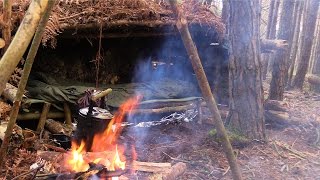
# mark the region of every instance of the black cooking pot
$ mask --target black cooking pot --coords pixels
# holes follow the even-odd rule
[[[79,144],[83,141],[85,142],[85,147],[86,151],[90,151],[91,148],[94,135],[97,134],[102,133],[107,127],[113,117],[113,116],[108,110],[97,107],[92,107],[91,111],[89,106],[88,108],[83,108],[79,111],[77,127],[73,137],[75,141]]]

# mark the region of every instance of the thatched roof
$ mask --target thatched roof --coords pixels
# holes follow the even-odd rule
[[[170,33],[175,27],[175,18],[169,4],[164,1],[166,0],[59,0],[53,11],[43,39],[44,44],[53,39],[64,31],[65,36],[76,35],[88,36],[93,33],[96,36],[103,35],[111,37],[114,32],[130,36],[130,33],[134,33],[128,29],[134,28],[136,33],[141,35],[149,29],[153,29],[153,32]],[[218,39],[222,37],[224,33],[224,25],[219,17],[210,11],[208,7],[203,5],[197,0],[185,0],[183,3],[183,10],[190,24],[204,26],[213,31],[218,37]],[[14,0],[13,13],[13,24],[18,25],[22,18],[31,0]],[[104,33],[99,33],[103,29]]]

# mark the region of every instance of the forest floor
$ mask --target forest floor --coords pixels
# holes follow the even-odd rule
[[[305,93],[294,91],[285,92],[285,100],[282,102],[289,114],[289,120],[285,127],[275,128],[267,126],[267,130],[268,142],[263,142],[255,141],[243,148],[234,147],[243,175],[245,179],[307,179],[320,179],[320,96],[313,93]],[[157,144],[155,138],[161,138],[162,136],[150,136],[153,143],[152,147],[145,147],[137,152],[148,152],[141,157],[149,157],[145,160],[152,161],[159,160],[160,156],[164,162],[172,161],[173,164],[179,161],[184,162],[188,165],[188,170],[178,179],[232,179],[230,170],[222,149],[208,134],[210,127],[207,125],[198,125],[196,123],[177,127],[168,127],[165,131],[161,131],[164,136],[174,136],[177,141]]]
[[[320,179],[320,95],[310,92],[286,91],[284,101],[281,103],[288,113],[289,117],[288,123],[283,127],[279,128],[275,128],[267,124],[267,130],[268,142],[263,142],[255,141],[244,147],[234,147],[241,170],[245,179]],[[170,162],[174,164],[178,162],[184,162],[187,166],[187,171],[178,179],[201,179],[205,180],[210,179],[231,179],[231,172],[221,146],[208,134],[213,127],[207,124],[200,124],[196,122],[191,122],[178,125],[168,125],[149,128],[143,135],[135,137],[137,154],[140,161],[159,162]],[[15,155],[9,157],[7,169],[0,171],[0,178],[7,179],[18,175],[29,170],[30,165],[35,161],[36,155],[20,149]],[[136,179],[144,179],[152,174],[138,173]],[[4,106],[1,102],[0,106]]]

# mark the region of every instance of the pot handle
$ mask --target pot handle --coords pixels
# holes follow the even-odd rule
[[[98,94],[92,95],[91,98],[92,101],[96,101],[101,98],[108,95],[108,94],[112,92],[112,90],[113,89],[109,88],[103,91]]]

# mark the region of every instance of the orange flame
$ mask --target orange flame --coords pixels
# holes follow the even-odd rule
[[[77,172],[85,171],[89,169],[89,163],[92,162],[98,164],[98,163],[103,165],[110,170],[120,169],[124,170],[126,165],[125,158],[123,154],[124,148],[119,147],[117,144],[117,140],[122,130],[121,124],[123,120],[126,115],[131,113],[131,111],[135,109],[140,101],[142,96],[138,96],[128,100],[120,106],[119,111],[115,115],[108,125],[107,129],[103,133],[97,134],[94,136],[92,145],[91,150],[93,152],[108,152],[105,154],[101,154],[102,157],[88,157],[84,158],[85,153],[85,143],[83,140],[78,148],[77,144],[74,142],[72,142],[71,155],[66,157],[66,164],[67,168]],[[116,177],[111,179],[117,179]]]
[[[83,158],[83,153],[84,155],[83,147],[84,149],[85,145],[84,141],[82,141],[80,146],[78,148],[75,142],[72,142],[72,149],[71,156],[73,157],[66,161],[70,166],[72,171],[76,171],[77,172],[81,171],[85,171],[89,169],[89,165],[87,164]]]

